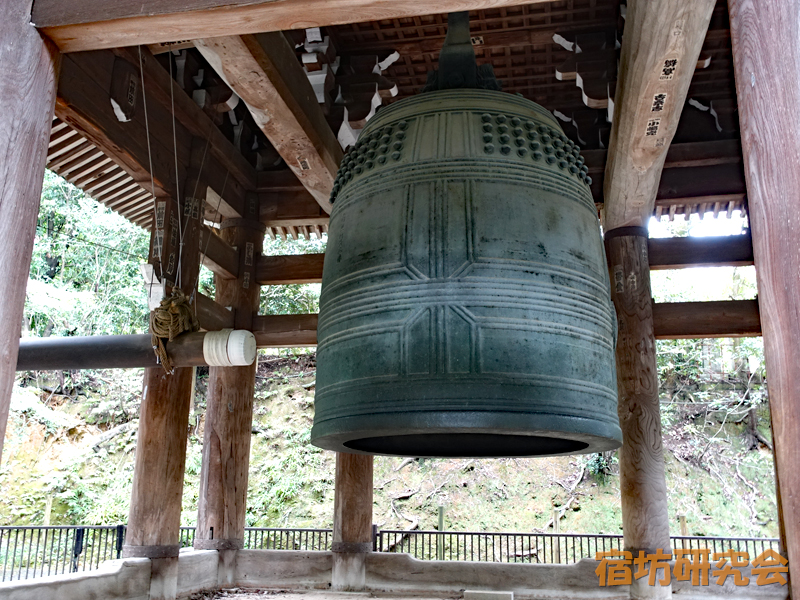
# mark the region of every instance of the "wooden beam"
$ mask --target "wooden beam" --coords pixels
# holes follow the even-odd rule
[[[217,331],[226,328],[234,328],[234,313],[203,294],[198,292],[196,296],[195,303],[197,316],[201,329],[208,331]]]
[[[329,217],[316,201],[306,190],[290,192],[269,192],[259,194],[260,202],[260,221],[268,227],[278,227],[328,225]]]
[[[328,0],[284,0],[278,3],[271,0],[187,0],[179,4],[153,0],[134,3],[96,0],[36,0],[31,20],[64,52],[151,44],[172,41],[277,31],[428,15],[432,12],[442,13],[529,4],[532,0],[444,0],[433,5],[415,0],[348,0],[344,2],[332,2]]]
[[[753,265],[753,253],[750,235],[736,235],[734,236],[654,238],[648,239],[648,249],[651,270],[681,269],[695,267],[746,266]],[[322,281],[324,254],[304,254],[300,255],[262,256],[258,261],[256,268],[256,280],[263,285],[318,283]]]
[[[678,201],[685,203],[693,198],[715,198],[728,197],[732,195],[744,195],[746,191],[745,181],[741,164],[724,164],[718,165],[664,170],[657,187],[656,203],[663,206]]]
[[[253,333],[256,338],[256,343],[259,348],[298,347],[315,346],[317,342],[317,328],[318,314],[300,314],[298,315],[261,315],[253,318]]]
[[[653,305],[655,339],[737,337],[749,337],[761,335],[757,304],[755,300],[736,301],[667,303],[657,303]],[[300,315],[260,315],[253,318],[253,331],[259,348],[276,347],[303,347],[316,345],[317,314],[302,314]]]
[[[177,576],[177,564],[180,547],[180,518],[191,401],[195,382],[195,370],[191,367],[178,367],[168,376],[161,366],[145,369],[142,400],[140,408],[133,481],[125,541],[122,551],[123,557],[146,557],[151,559],[151,587],[158,589],[159,578],[164,588],[164,580]],[[167,599],[173,597],[167,594],[150,595],[151,598]]]
[[[653,304],[655,338],[660,339],[682,339],[736,337],[751,337],[760,336],[762,332],[757,300],[737,300],[727,301],[664,303]]]
[[[671,141],[674,136],[716,0],[633,0],[628,4],[614,106],[614,115],[604,182],[604,226],[606,231],[625,226],[645,226],[653,212],[661,173]]]
[[[669,145],[663,169],[672,169],[713,166],[724,164],[742,164],[742,158],[741,143],[737,140],[723,140],[719,141],[694,142]],[[596,150],[583,150],[582,154],[589,169],[589,174],[594,178],[603,176],[607,159],[608,151],[604,149]]]
[[[789,559],[790,595],[797,596],[800,577],[800,446],[797,442],[800,432],[800,249],[797,224],[800,213],[800,171],[798,165],[800,97],[797,87],[797,70],[800,63],[800,48],[797,42],[800,20],[797,3],[778,0],[728,0],[738,105],[759,293],[759,304],[763,318],[764,347],[774,442],[778,508],[782,545]]]
[[[330,212],[331,206],[329,198],[335,176],[342,157],[342,151],[320,108],[310,83],[291,46],[282,33],[264,34],[215,38],[196,40],[195,45],[216,71],[241,98],[247,105],[257,124],[304,186],[326,212]]]
[[[753,265],[753,254],[752,241],[749,235],[732,235],[734,236],[701,237],[649,238],[648,243],[648,252],[651,270],[683,269],[691,267],[746,266]]]
[[[201,232],[200,247],[202,264],[214,273],[224,279],[232,280],[238,278],[239,264],[239,253],[238,249],[232,246],[209,227],[202,227]]]
[[[2,344],[0,359],[0,451],[1,455],[15,376],[15,368],[24,310],[26,285],[28,280],[45,165],[47,157],[59,63],[59,56],[56,48],[27,25],[30,2],[4,3],[0,29],[0,96],[4,105],[0,115],[0,224],[0,262],[3,266],[3,284],[0,299],[0,340]]]
[[[322,273],[324,258],[324,254],[305,254],[301,255],[261,256],[256,265],[256,281],[263,285],[318,283],[322,281]]]

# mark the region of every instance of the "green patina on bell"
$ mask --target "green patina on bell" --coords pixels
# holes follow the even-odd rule
[[[476,68],[465,14],[452,15],[438,73],[431,74],[425,93],[390,105],[372,119],[342,163],[334,187],[319,314],[315,420],[310,440],[319,447],[342,452],[424,457],[469,457],[536,456],[606,451],[620,446],[615,367],[616,317],[611,303],[603,245],[583,159],[548,111],[533,102],[499,91],[490,68]]]

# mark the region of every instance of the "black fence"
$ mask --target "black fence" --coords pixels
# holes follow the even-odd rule
[[[594,558],[598,552],[623,549],[623,535],[601,534],[579,534],[567,533],[559,534],[426,531],[382,530],[376,533],[375,551],[407,553],[421,560],[438,560],[556,564],[571,564],[585,558]],[[700,549],[707,548],[713,553],[731,549],[748,552],[752,559],[767,549],[778,551],[779,542],[778,538],[676,536],[671,538],[672,549]]]
[[[373,531],[373,547],[378,552],[408,553],[420,560],[538,563],[543,564],[570,564],[585,558],[594,558],[597,552],[622,549],[622,535],[594,534],[563,534],[380,530]],[[120,558],[126,529],[124,525],[110,526],[44,526],[0,527],[0,582],[97,569],[103,561]],[[244,542],[245,549],[271,549],[313,551],[327,551],[331,549],[332,531],[328,529],[246,528]],[[768,549],[778,550],[778,540],[774,538],[676,536],[672,538],[672,549],[709,549],[712,553],[732,549],[749,553],[751,559]],[[181,527],[180,542],[183,547],[192,547],[195,535],[195,527]]]
[[[125,531],[125,525],[114,526],[54,526],[0,527],[0,563],[2,567],[0,581],[5,581],[38,577],[96,569],[104,561],[121,557]]]
[[[471,532],[382,530],[377,533],[376,551],[406,553],[422,560],[435,560],[561,564],[571,564],[583,558],[594,558],[597,552],[622,548],[622,536],[599,534],[592,535],[572,534],[506,533]]]

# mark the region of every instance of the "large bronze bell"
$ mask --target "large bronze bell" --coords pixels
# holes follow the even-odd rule
[[[607,451],[620,446],[615,369],[616,316],[612,305],[601,234],[582,156],[547,110],[521,97],[496,91],[492,72],[476,68],[467,28],[451,25],[438,73],[429,78],[428,91],[380,110],[343,160],[335,183],[320,303],[315,418],[310,441],[321,448],[344,452],[423,457],[464,457],[537,456]],[[467,62],[464,36],[473,65],[459,73],[459,63]]]

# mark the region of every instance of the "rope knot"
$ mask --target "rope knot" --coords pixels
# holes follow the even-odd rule
[[[162,300],[159,307],[150,312],[150,324],[151,340],[156,357],[167,373],[171,374],[174,370],[174,366],[166,351],[164,340],[172,341],[181,334],[187,331],[197,331],[199,327],[196,318],[191,309],[190,299],[178,288],[173,288],[171,294]]]

